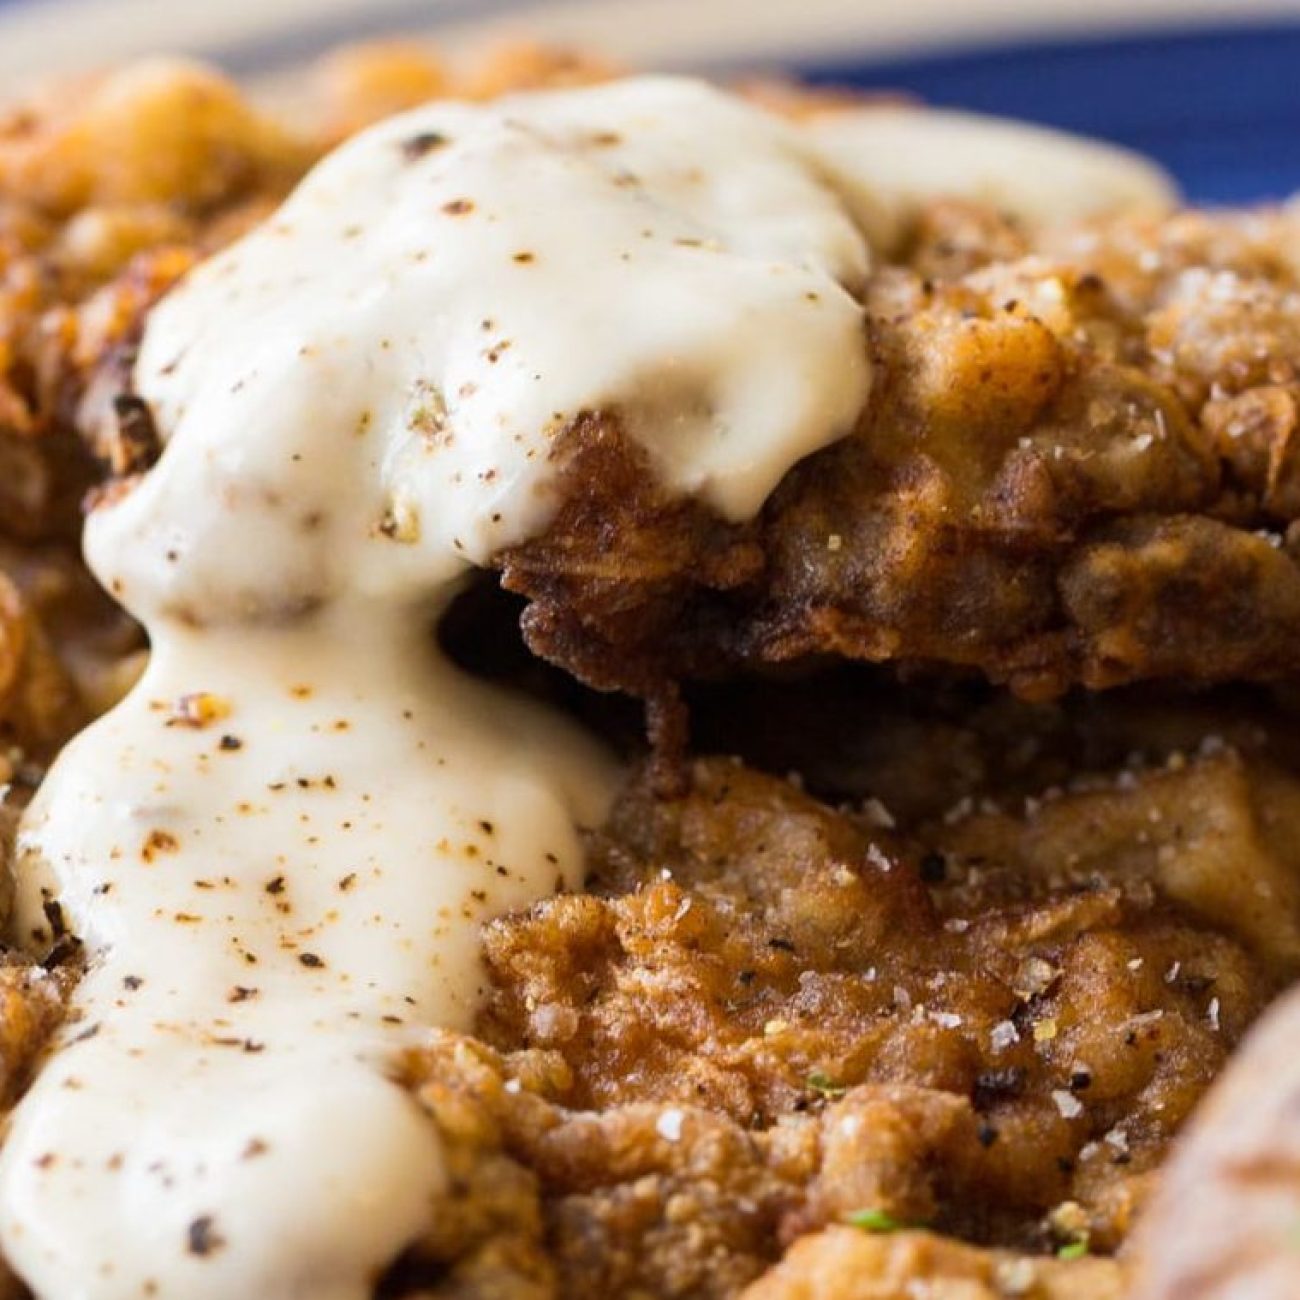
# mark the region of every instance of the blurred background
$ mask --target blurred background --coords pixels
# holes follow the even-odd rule
[[[148,52],[183,52],[213,59],[241,77],[271,81],[339,42],[399,34],[429,34],[452,48],[519,36],[592,48],[634,65],[697,70],[726,76],[755,70],[789,72],[821,81],[908,91],[933,102],[1006,113],[1105,137],[1152,154],[1170,167],[1196,201],[1223,202],[1276,198],[1300,189],[1300,0],[0,0],[0,84],[13,87],[37,75],[76,71]]]

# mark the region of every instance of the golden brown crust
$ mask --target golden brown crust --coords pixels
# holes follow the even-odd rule
[[[1121,1242],[1167,1144],[1295,952],[1270,927],[1300,925],[1300,898],[1280,899],[1240,930],[1259,958],[1217,933],[1223,888],[1267,888],[1296,869],[1291,838],[1259,844],[1300,810],[1300,786],[1222,753],[1061,796],[1020,817],[978,812],[918,827],[908,839],[835,813],[780,782],[725,762],[697,766],[690,795],[669,804],[632,789],[596,848],[590,894],[560,897],[488,928],[485,951],[497,986],[481,1032],[500,1047],[555,1052],[565,1063],[555,1100],[617,1119],[648,1103],[748,1129],[768,1163],[813,1125],[817,1157],[793,1181],[772,1231],[786,1242],[866,1208],[978,1240],[1023,1247],[1047,1242],[1063,1205],[1098,1249]]]
[[[1145,732],[1205,741],[1200,755],[1174,747],[1157,765],[1084,778],[1013,813],[992,807],[997,778],[957,808],[885,828],[883,808],[838,813],[780,781],[721,760],[698,765],[690,794],[666,803],[634,784],[595,847],[588,892],[554,899],[490,927],[485,948],[496,991],[480,1031],[496,1048],[448,1034],[410,1062],[411,1083],[448,1140],[458,1197],[388,1280],[382,1295],[556,1297],[574,1294],[871,1300],[924,1293],[968,1300],[1019,1295],[1072,1300],[1125,1294],[1127,1272],[1108,1255],[1127,1238],[1169,1143],[1247,1023],[1290,969],[1295,955],[1247,918],[1238,931],[1257,954],[1219,932],[1215,909],[1229,881],[1247,894],[1297,867],[1289,820],[1300,813],[1300,784],[1259,749],[1239,754],[1191,714]],[[1300,921],[1295,902],[1277,901],[1270,920]],[[912,748],[942,751],[949,737],[939,728]]]
[[[505,583],[535,601],[527,622],[532,647],[594,684],[647,692],[646,683],[822,655],[971,667],[1031,698],[1055,694],[1078,682],[1095,689],[1153,677],[1199,682],[1282,679],[1300,668],[1300,575],[1293,538],[1295,379],[1300,360],[1300,282],[1287,254],[1300,216],[1182,216],[1166,226],[1119,223],[1033,248],[1017,230],[965,205],[940,203],[921,215],[906,264],[878,271],[867,291],[876,384],[859,432],[794,469],[753,525],[728,529],[702,512],[667,511],[648,485],[638,493],[604,492],[600,475],[618,428],[576,429],[562,449],[577,510],[561,510],[548,535],[502,556]],[[722,555],[744,554],[744,566],[714,563]]]
[[[40,1054],[62,1020],[71,978],[66,972],[50,973],[7,956],[0,960],[0,1105],[7,1111],[15,1102],[30,1078]],[[26,1290],[0,1258],[0,1297],[4,1300],[25,1300]],[[0,862],[7,878],[9,869],[11,820],[9,808],[0,802]]]
[[[202,253],[234,235],[284,193],[312,157],[313,149],[253,110],[229,82],[194,64],[158,62],[51,89],[44,97],[9,109],[0,124],[0,462],[8,471],[0,481],[0,518],[8,535],[29,538],[67,532],[75,522],[78,498],[94,473],[74,434],[79,417],[92,436],[106,436],[111,399],[126,388],[124,377],[145,311]],[[102,371],[105,389],[89,413],[78,408]]]
[[[927,1300],[1119,1300],[1124,1290],[1121,1270],[1113,1260],[1088,1259],[1067,1262],[1051,1259],[1037,1259],[972,1248],[928,1234],[909,1233],[880,1237],[838,1226],[799,1241],[776,1267],[741,1294],[743,1300],[914,1300],[919,1279],[923,1279]]]
[[[677,1112],[636,1104],[596,1113],[573,1113],[546,1099],[563,1081],[563,1066],[552,1052],[501,1056],[464,1039],[444,1035],[411,1064],[412,1085],[443,1134],[458,1192],[447,1210],[380,1287],[382,1296],[495,1296],[541,1300],[606,1291],[615,1295],[702,1297],[825,1296],[829,1300],[904,1296],[916,1289],[994,1281],[1005,1289],[952,1291],[954,1297],[1025,1294],[1048,1300],[1114,1295],[1119,1271],[1113,1261],[1090,1258],[1074,1263],[971,1247],[919,1232],[880,1235],[837,1225],[796,1237],[782,1260],[781,1218],[802,1200],[801,1183],[845,1181],[853,1153],[836,1144],[834,1128],[858,1119],[883,1122],[880,1145],[888,1144],[890,1127],[908,1124],[909,1108],[891,1109],[886,1096],[869,1105],[838,1106],[769,1134],[755,1134],[702,1107]],[[927,1121],[915,1099],[909,1116],[943,1126],[940,1112]]]
[[[36,608],[42,594],[32,589],[24,593],[0,570],[0,747],[0,784],[12,781],[27,760],[46,760],[92,716],[79,693],[70,669],[56,650]]]

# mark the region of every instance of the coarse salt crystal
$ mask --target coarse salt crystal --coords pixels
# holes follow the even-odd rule
[[[655,1127],[658,1134],[669,1142],[676,1142],[680,1140],[682,1134],[684,1119],[684,1112],[679,1109],[673,1108],[663,1111],[657,1118]]]
[[[1077,1097],[1067,1090],[1058,1089],[1051,1092],[1052,1099],[1062,1117],[1068,1119],[1076,1118],[1083,1113],[1084,1107]]]
[[[996,1052],[1004,1051],[1019,1041],[1020,1035],[1018,1030],[1012,1021],[1005,1020],[995,1025],[990,1034],[990,1042],[992,1049]]]
[[[875,843],[868,845],[866,855],[868,862],[882,872],[887,873],[893,870],[893,863],[889,858]]]

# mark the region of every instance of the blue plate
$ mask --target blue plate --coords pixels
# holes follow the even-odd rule
[[[1109,139],[1152,156],[1173,170],[1191,200],[1206,203],[1239,203],[1281,198],[1300,190],[1300,24],[1300,20],[1263,25],[1218,27],[1187,32],[1024,43],[882,61],[855,60],[800,69],[814,81],[910,91],[931,103],[1010,115]]]

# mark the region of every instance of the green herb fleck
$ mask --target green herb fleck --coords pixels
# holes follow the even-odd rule
[[[1089,1241],[1086,1235],[1061,1246],[1057,1251],[1057,1257],[1062,1260],[1074,1260],[1086,1257],[1089,1253]]]
[[[830,1098],[837,1098],[843,1096],[848,1089],[843,1085],[837,1084],[821,1071],[813,1071],[807,1077],[807,1087],[811,1090]]]
[[[890,1233],[902,1230],[908,1226],[881,1209],[869,1208],[852,1212],[846,1219],[848,1224],[866,1231],[876,1233]]]

